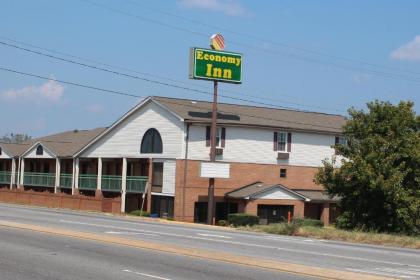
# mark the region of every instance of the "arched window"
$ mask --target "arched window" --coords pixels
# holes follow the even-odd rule
[[[43,155],[43,147],[40,145],[38,145],[36,151],[36,155]]]
[[[156,129],[152,128],[148,130],[147,130],[143,137],[141,144],[141,153],[162,153],[163,148],[162,145],[162,141],[161,137],[159,133]]]

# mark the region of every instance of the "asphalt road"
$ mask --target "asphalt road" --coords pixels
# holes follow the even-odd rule
[[[420,279],[420,251],[407,249],[353,244],[349,243],[252,233],[246,233],[162,223],[136,220],[119,217],[69,211],[0,204],[0,220],[87,232],[162,243],[166,244],[224,252],[240,255],[274,260],[327,268],[407,279]],[[238,270],[234,265],[211,262],[147,251],[136,250],[127,248],[115,250],[109,246],[104,247],[91,242],[70,240],[65,240],[76,246],[83,260],[89,254],[98,254],[98,260],[92,256],[88,261],[80,263],[86,272],[93,267],[100,268],[98,273],[105,273],[103,279],[117,279],[115,273],[125,275],[124,280],[135,276],[139,279],[143,276],[134,272],[145,271],[141,264],[146,262],[151,274],[164,275],[159,277],[171,279],[306,279],[288,275],[269,275],[275,273],[265,270],[251,269],[242,267]],[[5,235],[2,230],[0,237],[2,243],[0,272],[3,277],[4,264],[8,263],[9,257],[4,253],[3,244],[15,243],[36,248],[38,243],[28,244],[24,235],[42,237],[38,234],[21,232],[9,235],[13,240],[3,241]],[[75,251],[68,250],[74,257],[73,262],[67,259],[65,263],[52,264],[52,267],[63,267],[63,272],[80,262]],[[45,239],[55,241],[57,246],[64,246],[59,237]],[[23,253],[17,260],[29,258]],[[100,279],[95,277],[87,278],[80,274],[81,279]],[[155,260],[149,265],[147,256]],[[168,263],[166,270],[161,266]],[[24,277],[11,279],[29,279]],[[44,247],[49,245],[40,242]],[[13,254],[19,256],[18,251]],[[97,248],[96,251],[88,248]],[[140,265],[137,269],[135,263]],[[130,263],[132,258],[134,263]],[[112,271],[107,272],[112,267]]]
[[[92,242],[18,230],[0,229],[0,280],[51,280],[55,279],[84,280],[90,279],[111,280],[139,280],[143,279],[148,280],[158,279],[163,280],[179,280],[240,279],[286,279],[299,280],[312,279],[294,275],[277,273],[269,270],[263,270],[242,266],[233,265],[155,252]]]

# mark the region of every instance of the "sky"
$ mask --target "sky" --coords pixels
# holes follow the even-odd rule
[[[72,129],[87,129],[109,126],[147,95],[157,95],[211,101],[212,82],[189,79],[189,47],[209,47],[209,36],[219,32],[225,37],[226,51],[243,53],[243,84],[219,84],[220,102],[280,107],[345,115],[348,108],[366,109],[366,103],[376,99],[396,103],[402,100],[415,102],[415,111],[420,112],[420,1],[362,0],[337,1],[333,0],[317,1],[274,0],[270,1],[235,0],[77,0],[67,1],[45,0],[0,0],[0,68],[26,73],[47,78],[41,79],[0,69],[0,136],[9,133],[25,133],[35,137]],[[50,55],[138,77],[131,78],[54,59],[44,55]],[[58,80],[125,93],[139,97],[119,95],[58,82]]]

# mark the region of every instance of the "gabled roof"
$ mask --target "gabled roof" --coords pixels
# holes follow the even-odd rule
[[[294,189],[292,190],[310,199],[311,202],[338,202],[340,201],[340,197],[336,196],[330,197],[325,191],[315,190],[300,190]]]
[[[28,143],[10,143],[0,142],[0,146],[5,152],[5,153],[11,157],[17,157],[19,156],[27,150],[30,146]]]
[[[298,197],[308,202],[320,203],[325,202],[339,202],[340,198],[336,196],[330,197],[325,191],[319,190],[310,190],[294,189],[290,189],[283,185],[279,184],[271,185],[273,184],[267,184],[260,182],[254,182],[254,183],[241,187],[225,194],[228,198],[245,199],[252,199],[265,192],[277,188],[279,188],[286,192]]]
[[[218,123],[222,124],[267,127],[318,132],[325,132],[335,134],[342,134],[342,128],[346,121],[345,116],[313,112],[300,111],[244,105],[222,103],[218,103]],[[151,98],[168,108],[172,112],[179,116],[186,122],[211,123],[211,112],[212,102],[173,98],[154,96]]]
[[[27,146],[24,154],[28,152],[35,146],[39,144],[43,145],[46,148],[53,154],[58,157],[71,157],[93,139],[103,132],[107,128],[97,128],[90,130],[73,130],[59,133],[47,136],[34,139],[27,143]]]
[[[272,189],[279,188],[288,193],[294,196],[296,196],[303,200],[309,200],[304,196],[280,184],[273,185],[271,184],[267,184],[260,182],[256,182],[251,184],[250,184],[232,191],[225,194],[227,197],[241,199],[251,199],[257,196],[262,193],[263,193]]]

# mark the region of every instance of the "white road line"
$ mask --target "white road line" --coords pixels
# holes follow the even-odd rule
[[[122,272],[130,273],[142,276],[144,276],[156,279],[165,280],[171,280],[170,278],[166,278],[162,277],[149,274],[139,272],[135,271],[131,271],[131,270],[126,269],[121,271],[124,271]]]
[[[416,276],[420,276],[420,272],[413,272],[409,270],[401,269],[384,268],[381,270],[392,272],[404,274]]]
[[[104,233],[108,234],[121,235],[140,235],[155,236],[159,236],[158,234],[150,233],[133,232],[123,231],[105,231]]]
[[[345,270],[356,272],[358,272],[372,274],[386,276],[397,277],[407,279],[413,279],[413,277],[411,276],[405,275],[401,275],[401,273],[384,272],[380,271],[376,271],[376,268],[375,271],[367,269],[358,269],[348,268]]]
[[[216,237],[220,238],[231,239],[232,237],[220,235],[211,234],[197,233],[198,235],[208,237]]]
[[[207,238],[207,237],[192,236],[170,233],[157,232],[145,230],[141,230],[130,228],[119,227],[110,225],[105,225],[64,220],[59,220],[60,222],[74,224],[84,225],[94,227],[110,228],[114,228],[120,230],[124,230],[141,232],[158,234],[161,235],[172,236],[182,238],[202,240],[211,241],[242,246],[262,248],[279,250],[280,251],[303,254],[319,256],[346,259],[374,263],[393,265],[403,266],[407,267],[420,268],[420,266],[401,263],[369,259],[367,258],[355,257],[326,253],[322,253],[312,252],[307,250],[291,249],[251,243],[227,240]]]

